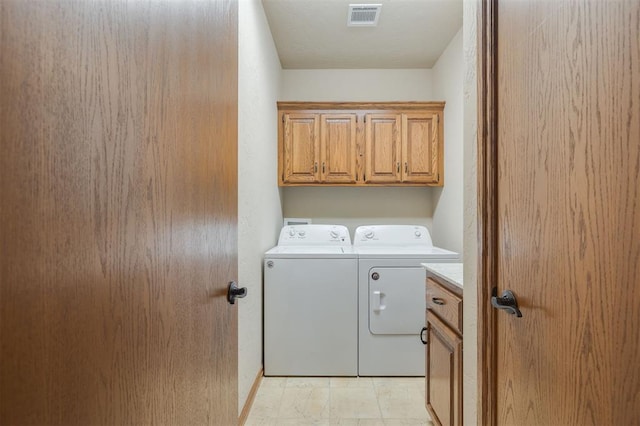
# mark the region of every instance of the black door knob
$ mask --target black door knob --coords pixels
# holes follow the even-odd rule
[[[235,300],[238,298],[242,298],[246,297],[248,291],[246,287],[239,288],[234,280],[229,283],[227,299],[230,304],[235,304]]]
[[[522,314],[518,306],[517,300],[513,292],[509,290],[505,290],[500,297],[497,297],[497,288],[494,287],[492,291],[491,303],[493,307],[497,309],[504,310],[508,313],[512,315],[516,315],[518,317],[522,317]]]

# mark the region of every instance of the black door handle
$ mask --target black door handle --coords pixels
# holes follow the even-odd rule
[[[248,291],[246,287],[239,288],[234,280],[229,283],[227,299],[230,304],[235,304],[235,300],[238,298],[242,298],[246,297]]]
[[[500,297],[497,297],[497,289],[495,286],[492,291],[491,303],[493,307],[498,309],[503,310],[512,315],[516,315],[518,317],[522,317],[522,313],[519,309],[517,301],[515,296],[511,290],[505,290]]]
[[[427,329],[427,327],[423,327],[420,333],[420,338],[421,342],[425,345],[429,343],[428,342],[423,336],[424,336],[424,333]]]

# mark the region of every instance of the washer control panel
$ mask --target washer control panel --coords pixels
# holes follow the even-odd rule
[[[327,245],[350,246],[351,241],[348,229],[344,226],[340,225],[316,225],[289,225],[282,228],[278,242],[278,246],[289,245]]]

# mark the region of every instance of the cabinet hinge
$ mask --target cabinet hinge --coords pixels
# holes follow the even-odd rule
[[[285,120],[285,116],[283,113],[282,117],[282,121],[284,124]]]
[[[437,117],[437,124],[439,124],[440,118],[440,116],[439,115],[435,116]]]

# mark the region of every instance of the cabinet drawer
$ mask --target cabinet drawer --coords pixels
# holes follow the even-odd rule
[[[448,324],[459,333],[462,334],[462,299],[444,288],[431,278],[427,278],[426,291],[426,307]]]

